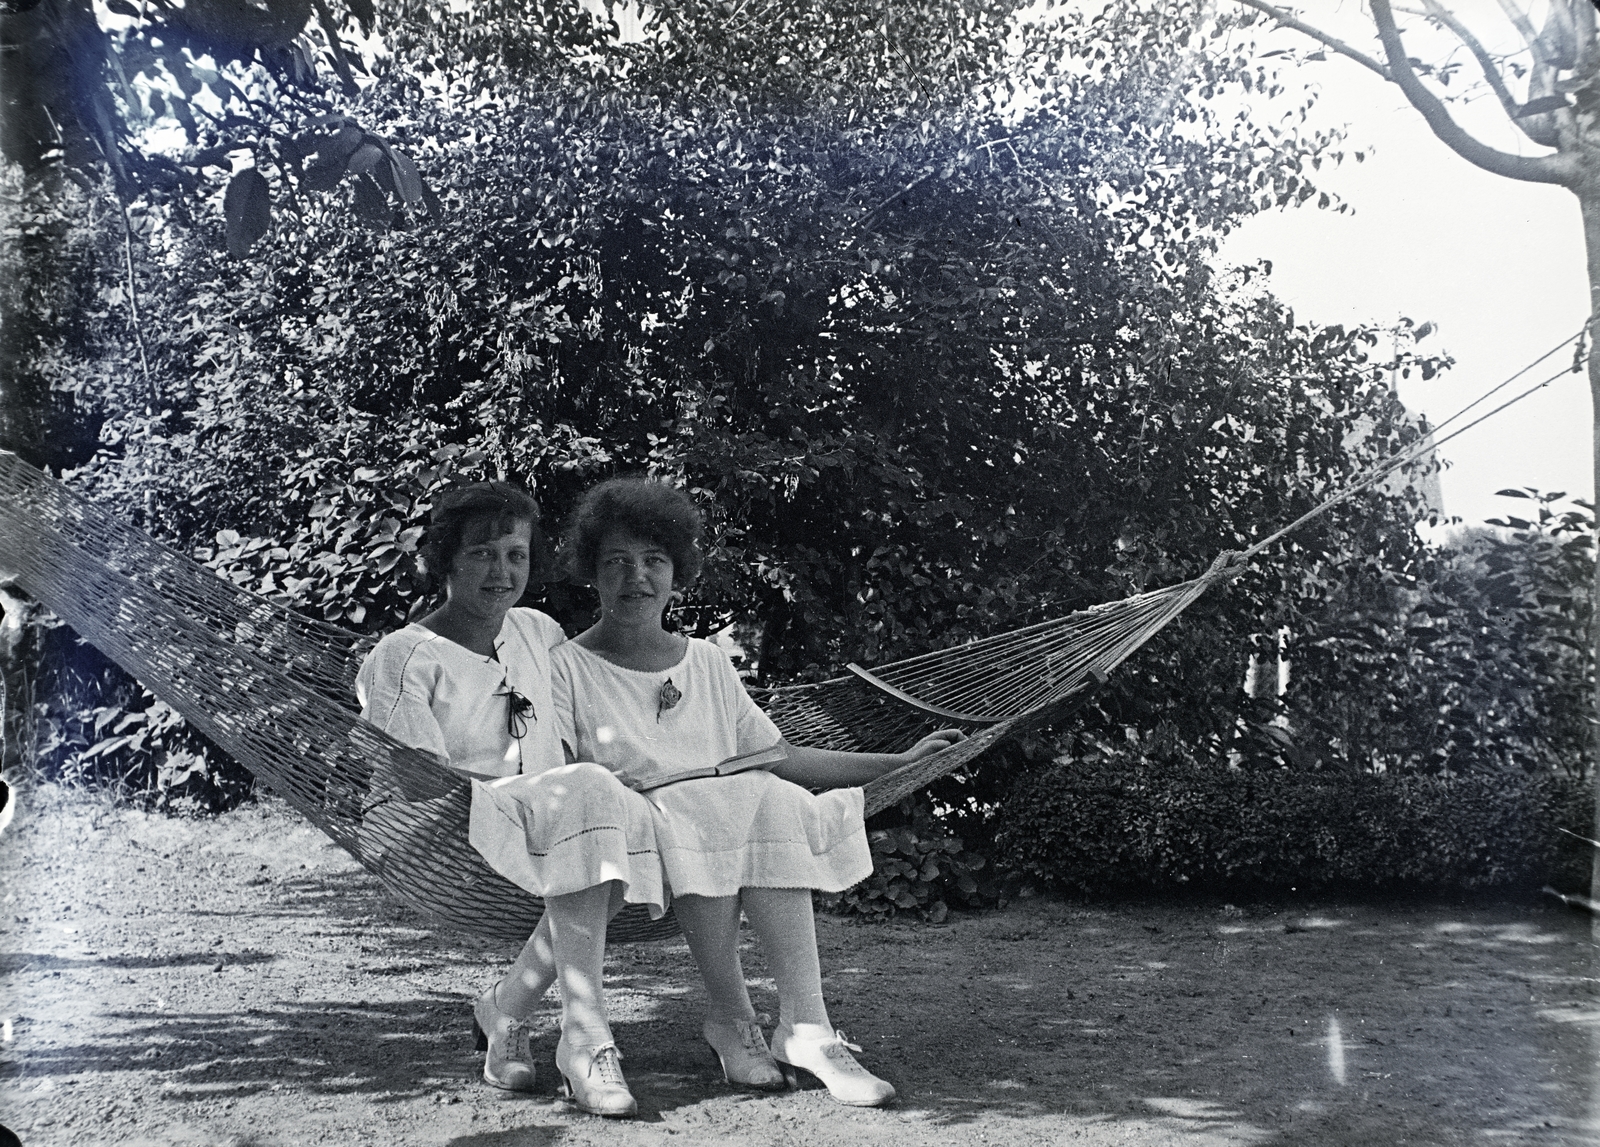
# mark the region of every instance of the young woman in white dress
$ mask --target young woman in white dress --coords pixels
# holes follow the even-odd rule
[[[570,757],[599,763],[642,794],[635,798],[651,811],[659,859],[675,911],[705,981],[709,1008],[702,1035],[717,1052],[729,1081],[767,1088],[784,1084],[780,1063],[811,1072],[842,1102],[873,1107],[893,1098],[894,1088],[859,1065],[831,1021],[824,1003],[812,911],[812,890],[842,891],[870,875],[871,860],[864,829],[861,784],[961,739],[954,729],[925,737],[904,754],[847,753],[789,745],[744,690],[725,653],[711,643],[669,632],[662,625],[667,607],[700,571],[700,517],[688,495],[661,482],[621,477],[590,490],[573,516],[566,543],[571,574],[594,585],[601,602],[601,621],[551,654],[557,725]],[[775,978],[781,1009],[770,1052],[748,994],[738,952],[740,909],[755,929]],[[655,785],[663,776],[782,744],[788,758],[771,769]]]
[[[357,690],[365,718],[407,744],[431,751],[451,766],[475,776],[471,830],[474,843],[486,836],[497,852],[503,819],[496,801],[485,796],[492,778],[529,782],[529,800],[558,803],[566,815],[544,819],[558,828],[573,822],[629,826],[627,847],[653,848],[653,825],[638,799],[602,768],[566,768],[551,698],[549,649],[565,639],[559,623],[538,611],[513,607],[528,586],[532,556],[542,548],[537,504],[526,492],[502,482],[454,487],[439,498],[432,515],[424,555],[431,573],[444,582],[444,605],[379,642],[358,673]],[[594,1027],[600,1004],[599,961],[615,875],[578,834],[578,839],[554,840],[538,850],[521,847],[508,875],[546,900],[544,915],[508,977],[479,996],[473,1011],[485,1054],[484,1079],[495,1086],[515,1090],[531,1090],[536,1082],[526,1018],[558,976],[558,964],[570,974],[559,976],[566,1020],[576,1031]]]

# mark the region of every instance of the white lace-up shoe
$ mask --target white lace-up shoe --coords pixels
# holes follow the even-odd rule
[[[474,1032],[477,1050],[485,1052],[483,1078],[492,1086],[515,1091],[531,1091],[535,1084],[535,1070],[531,1048],[531,1024],[500,1011],[495,1001],[495,986],[491,988],[474,1003]]]
[[[564,1092],[580,1110],[590,1114],[616,1118],[633,1117],[637,1112],[637,1103],[630,1091],[620,1065],[621,1055],[614,1043],[609,1042],[596,1047],[570,1048],[564,1035],[557,1046],[556,1062],[565,1084]]]
[[[732,1021],[705,1021],[702,1028],[703,1037],[716,1053],[723,1069],[726,1081],[732,1084],[764,1089],[781,1089],[785,1083],[784,1077],[769,1049],[762,1030],[762,1016],[751,1019]]]
[[[798,1086],[796,1069],[805,1071],[821,1081],[836,1101],[853,1106],[879,1106],[892,1100],[896,1094],[894,1087],[886,1081],[874,1076],[857,1062],[851,1053],[860,1051],[861,1047],[848,1043],[842,1031],[835,1031],[832,1036],[818,1039],[800,1039],[781,1024],[774,1032],[772,1051],[775,1060],[786,1069],[784,1073],[791,1087]]]

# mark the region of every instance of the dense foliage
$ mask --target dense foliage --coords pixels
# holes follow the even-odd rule
[[[1556,883],[1572,889],[1587,883],[1589,844],[1560,830],[1584,836],[1593,815],[1593,796],[1587,783],[1570,775],[1505,768],[1450,775],[1283,769],[1266,773],[1201,759],[1158,733],[1129,747],[1082,736],[1051,766],[1028,776],[1010,796],[995,851],[1003,864],[1039,887],[1101,894],[1133,890],[1184,891],[1362,889],[1467,889]]]

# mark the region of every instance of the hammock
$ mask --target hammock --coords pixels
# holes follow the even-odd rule
[[[231,583],[106,513],[11,453],[0,452],[0,569],[241,763],[408,903],[445,923],[498,940],[524,940],[538,921],[542,903],[489,868],[467,842],[470,782],[426,753],[404,745],[361,719],[354,703],[354,675],[374,640],[312,619]],[[1230,570],[1221,559],[1203,577],[1031,627],[867,670],[853,664],[848,675],[817,684],[753,691],[788,740],[822,747],[862,751],[897,750],[925,732],[955,724],[971,731],[967,739],[866,785],[867,813],[881,811],[1004,740],[1056,720],[1102,678]],[[678,931],[672,916],[651,922],[642,907],[630,906],[611,923],[614,941],[664,938]]]
[[[521,942],[532,932],[543,904],[490,869],[466,841],[471,784],[430,755],[404,745],[362,720],[354,703],[354,674],[375,640],[317,621],[229,582],[99,509],[9,452],[0,451],[0,570],[249,769],[404,900],[444,923],[494,939]],[[966,740],[879,778],[864,788],[868,815],[886,808],[1002,741],[1058,720],[1114,669],[1207,590],[1296,528],[1366,490],[1568,372],[1562,369],[1443,436],[1439,432],[1573,342],[1573,372],[1588,359],[1585,327],[1298,518],[1239,553],[1223,553],[1201,577],[1036,625],[942,650],[809,685],[753,691],[789,741],[860,752],[896,749],[934,728],[958,724],[971,732]],[[607,939],[619,942],[670,937],[679,930],[671,914],[652,922],[641,906],[629,906],[611,923]]]

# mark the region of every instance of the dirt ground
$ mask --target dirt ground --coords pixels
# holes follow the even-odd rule
[[[114,809],[93,799],[45,789],[23,794],[24,809],[0,843],[4,931],[0,935],[0,1120],[30,1147],[84,1143],[248,1147],[375,1143],[499,1147],[607,1144],[886,1144],[1568,1144],[1600,1142],[1600,967],[1587,919],[1530,899],[1493,904],[1308,902],[1084,905],[1038,899],[940,925],[854,926],[826,916],[818,922],[830,1009],[873,1067],[901,1090],[886,1110],[845,1109],[820,1090],[758,1095],[726,1086],[698,1035],[702,991],[682,943],[613,946],[607,962],[612,1016],[641,1116],[627,1124],[585,1117],[555,1097],[553,1008],[537,1047],[543,1058],[538,1093],[514,1097],[482,1085],[471,1045],[469,1003],[514,953],[430,927],[305,824],[271,800],[210,821],[182,821]],[[776,1012],[773,987],[753,944],[746,957],[758,1006]]]

